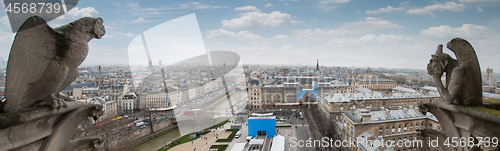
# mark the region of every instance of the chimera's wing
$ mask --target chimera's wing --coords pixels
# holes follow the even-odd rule
[[[7,101],[3,110],[11,112],[18,111],[25,108],[34,103],[28,100],[23,100],[23,96],[31,94],[26,94],[27,89],[29,88],[29,84],[36,82],[41,77],[50,61],[56,54],[56,32],[40,17],[34,16],[27,19],[20,28],[13,43],[9,57],[6,76],[6,89],[5,94]]]

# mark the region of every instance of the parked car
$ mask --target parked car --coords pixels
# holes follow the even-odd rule
[[[135,126],[139,127],[145,125],[145,123],[143,122],[139,122],[135,124],[137,125]]]
[[[241,131],[238,131],[235,136],[235,138],[239,138],[241,135]]]

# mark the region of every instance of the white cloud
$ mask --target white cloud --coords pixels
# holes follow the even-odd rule
[[[279,35],[277,35],[273,37],[273,39],[278,40],[288,39],[289,37],[289,36],[281,34]]]
[[[274,6],[272,4],[268,3],[264,6],[267,7],[269,7]]]
[[[248,6],[241,7],[237,7],[233,10],[238,11],[248,11],[254,12],[258,12],[262,11],[257,8],[258,7],[248,5]]]
[[[81,10],[79,7],[75,7],[65,14],[47,23],[53,27],[57,27],[62,25],[67,24],[74,21],[84,17],[91,17],[95,18],[99,16],[99,13],[92,7],[81,8]],[[105,22],[107,21],[105,20],[104,20]]]
[[[0,41],[2,41],[6,40],[8,42],[12,42],[13,38],[14,40],[15,33],[3,31],[0,30]]]
[[[313,30],[314,29],[308,28],[310,29],[306,29],[300,30],[302,29],[297,29],[294,31],[294,35],[298,35],[295,37],[298,39],[313,39],[313,37],[318,36],[328,36],[341,35],[352,34],[355,32],[351,31],[350,31],[344,28],[328,30],[317,28]]]
[[[388,6],[384,8],[381,8],[373,10],[367,10],[365,14],[374,14],[385,13],[389,13],[393,11],[404,10],[404,8],[402,7],[395,8],[391,6]]]
[[[79,7],[75,7],[72,9],[64,15],[61,15],[63,16],[57,18],[56,20],[59,19],[63,19],[74,20],[79,19],[83,17],[98,17],[98,11],[97,11],[92,7],[81,8],[81,10]]]
[[[238,51],[266,51],[270,50],[266,47],[251,46],[249,47],[243,47],[238,49]]]
[[[340,47],[357,45],[369,43],[378,44],[397,44],[398,42],[405,41],[410,41],[411,39],[412,38],[401,35],[397,35],[391,34],[390,35],[382,34],[379,36],[374,35],[376,34],[368,34],[357,38],[347,38],[333,39],[327,43],[329,45],[338,46]]]
[[[296,29],[294,32],[294,36],[295,34],[297,39],[318,39],[317,35],[318,36],[335,36],[353,34],[362,34],[368,32],[370,32],[377,29],[390,28],[403,28],[403,26],[390,22],[392,21],[383,20],[379,18],[369,17],[368,17],[363,20],[354,22],[349,22],[343,23],[341,27],[339,28],[327,30],[318,28],[314,29],[308,28],[310,29]]]
[[[114,38],[115,36],[116,35],[106,34],[102,37],[105,38]]]
[[[341,4],[350,2],[350,0],[323,0],[318,2],[321,4]]]
[[[261,45],[271,45],[272,43],[264,41],[264,42],[261,43]]]
[[[129,37],[133,37],[134,35],[135,34],[129,33],[125,33],[114,31],[105,31],[108,33],[120,35]],[[110,37],[114,37],[114,35],[112,36],[111,34]]]
[[[15,33],[13,33],[9,30],[10,31],[6,31],[0,30],[0,57],[3,57],[6,61],[7,59],[12,45],[15,35]]]
[[[272,43],[264,41],[262,42],[254,42],[251,44],[256,45],[271,45]]]
[[[241,18],[236,18],[229,20],[225,20],[221,21],[223,27],[226,28],[248,28],[269,27],[275,27],[288,24],[295,24],[299,22],[295,20],[293,20],[291,15],[286,13],[282,13],[279,11],[275,11],[271,13],[270,14],[257,12],[249,12],[241,14]]]
[[[258,35],[252,33],[248,31],[241,31],[237,33],[230,31],[228,31],[222,28],[219,29],[211,30],[206,31],[210,34],[207,35],[207,38],[213,39],[220,38],[234,39],[234,38],[238,39],[251,40],[264,40],[266,39]]]
[[[225,43],[221,41],[217,41],[216,40],[215,44],[221,45]]]
[[[475,6],[477,7],[477,11],[479,12],[483,12],[483,11],[482,7],[481,9],[479,5]]]
[[[368,17],[361,21],[344,23],[344,26],[347,27],[365,28],[369,27],[382,28],[402,28],[403,26],[390,22],[392,21],[383,20],[380,18]]]
[[[446,11],[459,12],[465,10],[465,9],[467,6],[465,4],[452,2],[445,2],[445,4],[442,4],[437,2],[433,5],[429,5],[422,8],[415,9],[411,9],[405,12],[408,14],[427,14],[433,16],[435,16],[434,11]]]
[[[479,2],[500,2],[500,0],[457,0],[460,2],[464,3]]]
[[[4,16],[0,18],[0,23],[5,25],[9,25],[10,21],[9,23],[9,19],[7,15]]]
[[[139,18],[132,21],[131,23],[148,23],[152,21],[148,20],[147,20],[142,17],[139,17]]]
[[[292,47],[292,45],[284,45],[279,49],[282,51],[289,51]]]
[[[209,8],[213,9],[228,8],[227,6],[214,6],[206,4],[205,4],[198,2],[193,2],[189,3],[183,4],[178,5],[180,6],[180,9],[209,9]]]
[[[475,37],[484,33],[485,33],[488,28],[484,26],[475,25],[469,24],[463,24],[462,27],[452,28],[451,27],[446,25],[442,25],[438,27],[431,27],[427,29],[420,31],[420,34],[426,36],[430,37],[445,38],[463,37],[466,38]]]
[[[198,10],[209,9],[219,9],[230,8],[227,6],[216,6],[202,3],[198,2],[192,2],[179,4],[161,5],[157,7],[144,7],[140,5],[139,6],[139,2],[128,2],[127,4],[126,2],[126,7],[119,7],[121,8],[115,11],[118,12],[128,12],[132,15],[137,16],[146,16],[151,17],[153,16],[164,17],[164,14],[185,14],[185,12],[177,11],[173,11],[175,10],[179,10],[194,9]]]

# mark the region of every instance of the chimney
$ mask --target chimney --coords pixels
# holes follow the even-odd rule
[[[356,109],[356,107],[354,106],[352,107],[350,107],[350,112],[353,113],[354,113],[354,112]]]
[[[386,109],[385,109],[387,117],[390,119],[391,117],[390,110]]]
[[[367,106],[366,109],[369,111],[367,112],[371,112],[371,106]]]
[[[367,113],[364,113],[362,114],[362,118],[361,122],[370,122],[371,120],[371,114]]]

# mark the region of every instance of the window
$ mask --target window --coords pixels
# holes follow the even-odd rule
[[[411,123],[410,126],[409,131],[412,132],[413,125]]]
[[[401,133],[401,125],[399,125],[398,128],[398,133]]]
[[[407,125],[404,125],[404,133],[408,132],[407,131]]]
[[[392,134],[396,133],[395,132],[395,126],[392,126]]]
[[[381,126],[379,129],[379,136],[382,136],[383,134],[383,128]]]
[[[386,127],[386,135],[389,135],[389,127]]]

